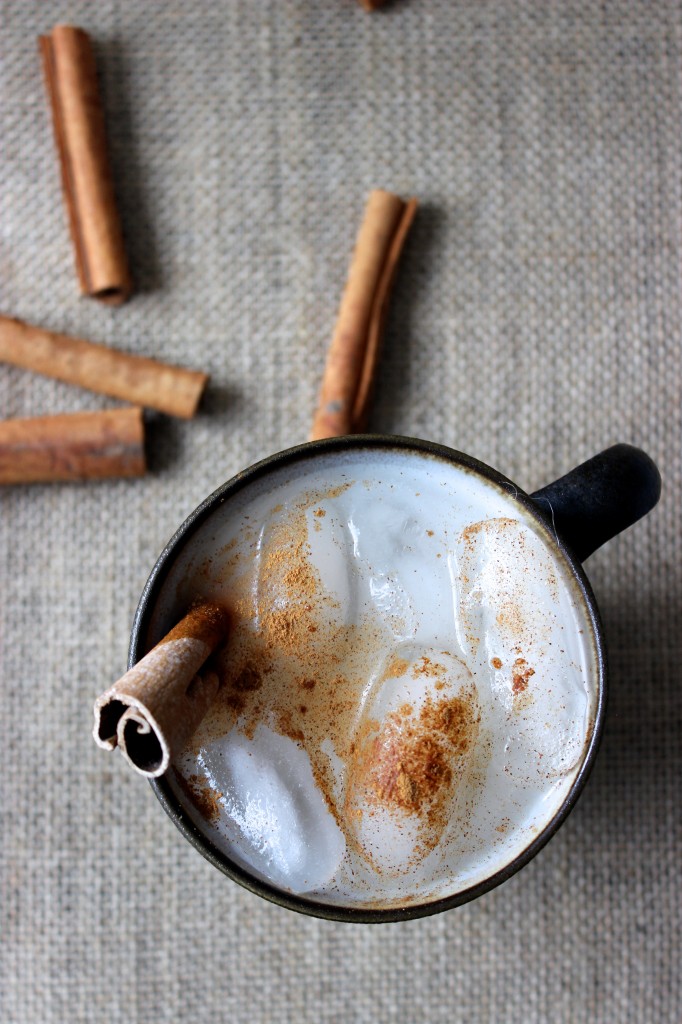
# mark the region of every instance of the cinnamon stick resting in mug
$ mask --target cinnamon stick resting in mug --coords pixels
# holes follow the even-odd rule
[[[207,601],[198,604],[142,659],[96,701],[94,708],[95,723],[93,735],[97,745],[109,750],[119,746],[127,761],[142,775],[153,778],[165,773],[175,755],[195,731],[216,695],[220,684],[216,673],[209,670],[198,674],[209,657],[226,638],[228,626],[227,612],[220,606]]]
[[[81,292],[109,304],[121,304],[129,295],[132,287],[114,192],[113,180],[108,156],[103,112],[98,87],[95,60],[90,38],[82,29],[68,25],[57,25],[50,35],[40,37],[39,41],[61,172],[63,190],[75,252],[76,266]]]
[[[347,281],[326,363],[319,401],[310,436],[311,440],[359,432],[365,428],[373,392],[390,293],[401,252],[417,208],[416,199],[405,201],[394,194],[376,189],[370,194],[356,243]]]
[[[138,405],[183,418],[191,418],[195,413],[208,380],[208,374],[184,369],[139,356],[120,352],[107,346],[38,328],[17,319],[0,316],[0,362],[5,362]]]
[[[141,476],[145,472],[144,427],[142,410],[137,407],[94,412],[85,412],[0,421],[0,484],[14,484]]]

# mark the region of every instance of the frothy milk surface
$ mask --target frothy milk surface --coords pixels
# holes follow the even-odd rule
[[[232,612],[232,631],[218,664],[223,684],[216,703],[173,768],[171,783],[190,816],[232,860],[282,889],[329,904],[394,907],[451,896],[487,878],[520,854],[548,823],[568,793],[581,764],[595,718],[597,672],[593,630],[567,569],[556,559],[540,526],[499,487],[441,458],[396,450],[356,450],[319,455],[251,483],[214,512],[179,556],[163,586],[151,631],[159,634],[197,596],[222,601]]]

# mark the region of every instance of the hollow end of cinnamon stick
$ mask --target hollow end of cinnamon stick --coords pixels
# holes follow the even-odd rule
[[[115,197],[115,193],[107,146],[104,116],[98,84],[94,53],[90,37],[80,28],[69,25],[57,25],[50,34],[39,37],[39,43],[61,174],[62,187],[74,249],[77,273],[81,292],[111,306],[125,302],[133,289]]]
[[[16,484],[79,481],[109,478],[139,477],[146,471],[143,413],[141,409],[132,407],[105,411],[62,414],[41,417],[0,421],[0,484]]]
[[[172,701],[177,710],[154,717],[146,703],[132,701],[126,705],[117,723],[116,743],[128,764],[137,772],[147,778],[158,778],[167,771],[175,754],[179,752],[201,722],[219,690],[219,676],[215,672],[209,671],[194,676],[183,694],[176,695]]]
[[[369,196],[358,235],[325,367],[318,405],[309,439],[314,440],[358,432],[365,428],[376,378],[390,294],[400,256],[417,208],[416,199],[405,200],[385,190],[374,190]]]
[[[125,353],[101,344],[45,330],[17,319],[0,315],[0,362],[5,362],[129,402],[134,405],[158,410],[166,414],[188,419],[195,416],[209,378],[208,374],[175,366],[137,355]]]
[[[153,779],[164,774],[177,754],[197,728],[217,694],[220,685],[218,675],[205,663],[227,637],[229,622],[226,610],[213,602],[200,602],[139,662],[95,701],[93,738],[100,748],[111,750],[118,746],[126,760],[138,773]]]

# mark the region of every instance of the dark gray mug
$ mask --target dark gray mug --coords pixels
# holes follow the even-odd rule
[[[134,620],[128,665],[135,665],[184,611],[179,607],[159,616],[156,604],[176,561],[199,531],[206,530],[213,515],[229,515],[229,503],[247,487],[283,469],[293,469],[308,460],[328,459],[351,450],[378,453],[396,450],[456,465],[505,493],[519,508],[520,515],[531,519],[569,573],[592,629],[598,689],[594,721],[569,792],[546,826],[519,854],[478,883],[438,899],[401,906],[377,907],[338,904],[297,895],[272,885],[226,854],[188,813],[169,774],[150,783],[162,805],[185,837],[216,867],[252,892],[290,909],[323,918],[355,922],[395,921],[424,916],[463,904],[502,883],[523,866],[546,844],[572,810],[592,767],[603,727],[607,681],[606,658],[603,632],[594,596],[581,564],[597,548],[653,509],[660,495],[660,474],[651,459],[639,449],[624,444],[613,446],[530,496],[495,470],[466,455],[433,443],[408,438],[373,435],[359,435],[305,444],[274,455],[237,475],[214,492],[188,517],[161,554],[144,589]]]

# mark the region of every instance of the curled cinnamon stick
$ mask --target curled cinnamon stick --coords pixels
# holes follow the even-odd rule
[[[42,329],[13,318],[0,316],[0,361],[5,362],[101,393],[125,400],[133,404],[155,409],[174,416],[190,418],[195,414],[208,379],[208,374],[180,368],[136,355],[126,354],[99,344]]]
[[[97,479],[111,477],[135,477],[145,473],[144,430],[142,410],[134,407],[96,412],[85,412],[0,421],[0,484],[9,484]]]
[[[68,25],[57,25],[50,35],[40,37],[39,42],[61,171],[62,183],[72,237],[81,292],[109,304],[120,304],[129,296],[132,287],[117,208],[107,149],[104,119],[98,86],[95,60],[90,38],[82,29]]]
[[[209,657],[226,637],[228,625],[227,612],[217,604],[202,602],[194,607],[155,647],[94,703],[95,724],[92,736],[100,747],[111,750],[118,746],[132,767],[145,777],[157,777],[165,773],[173,758],[196,729],[219,689],[218,674],[209,670],[198,674]]]
[[[326,364],[318,405],[309,439],[313,440],[357,432],[364,428],[376,374],[390,290],[402,248],[417,208],[416,199],[405,201],[394,194],[376,189],[370,194],[358,236]]]

